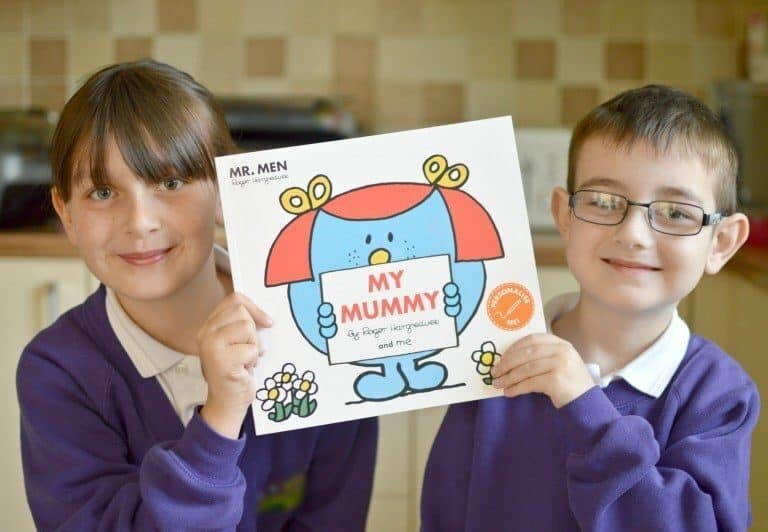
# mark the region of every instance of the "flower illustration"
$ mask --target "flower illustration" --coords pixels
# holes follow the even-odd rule
[[[287,395],[285,389],[278,384],[273,378],[267,378],[265,381],[265,386],[263,389],[259,389],[256,393],[256,398],[262,401],[261,408],[265,411],[269,411],[273,409],[277,403],[281,403],[286,399]]]
[[[303,375],[301,379],[297,379],[293,382],[294,396],[298,399],[302,399],[306,394],[312,395],[317,392],[317,385],[314,381],[315,376],[312,371],[306,371]]]
[[[501,356],[496,350],[495,346],[492,342],[488,341],[482,344],[480,350],[474,351],[471,356],[472,360],[477,363],[476,368],[477,373],[484,375],[483,382],[490,385],[492,381],[490,374],[492,368]]]
[[[295,366],[291,363],[287,363],[283,365],[282,370],[274,374],[273,377],[274,381],[278,383],[281,387],[287,391],[290,391],[293,385],[297,378]]]

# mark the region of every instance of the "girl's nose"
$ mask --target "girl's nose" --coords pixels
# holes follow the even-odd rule
[[[158,206],[150,194],[137,194],[128,200],[126,207],[125,225],[128,233],[142,238],[160,228],[160,220]]]
[[[632,248],[638,247],[645,248],[652,245],[654,236],[654,231],[650,225],[647,208],[635,206],[630,207],[624,219],[616,228],[614,236],[616,241]]]
[[[390,255],[389,251],[383,248],[378,248],[372,252],[369,256],[369,264],[372,265],[388,263],[390,260]]]

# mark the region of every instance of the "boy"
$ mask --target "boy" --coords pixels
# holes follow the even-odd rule
[[[667,87],[649,86],[625,92],[596,108],[576,125],[569,150],[568,190],[555,189],[551,208],[565,245],[568,264],[581,291],[554,299],[544,310],[551,333],[527,335],[510,346],[492,372],[494,383],[507,397],[451,406],[436,438],[426,470],[422,512],[423,530],[607,530],[744,530],[749,522],[748,487],[750,435],[758,417],[757,389],[742,369],[716,345],[690,332],[675,310],[678,302],[693,290],[703,273],[716,274],[746,240],[749,226],[744,215],[734,212],[737,155],[716,117],[694,97]]]

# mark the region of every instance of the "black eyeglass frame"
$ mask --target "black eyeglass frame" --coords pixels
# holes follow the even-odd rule
[[[717,211],[710,213],[706,213],[702,207],[695,204],[684,202],[664,200],[655,200],[647,203],[635,202],[620,194],[592,189],[581,189],[569,195],[569,207],[574,216],[580,220],[598,225],[611,226],[620,225],[625,219],[631,206],[637,206],[646,208],[648,222],[651,229],[660,233],[675,236],[694,236],[700,233],[705,226],[716,225],[720,223],[726,216],[723,212]],[[654,226],[652,214],[650,206],[657,203],[667,203],[678,204],[693,207],[702,212],[702,221],[698,230],[694,233],[688,233],[682,234],[663,231]],[[589,192],[609,195],[622,198],[627,204],[621,219],[614,223],[603,223],[585,219],[577,215],[575,209],[575,196],[582,192]]]

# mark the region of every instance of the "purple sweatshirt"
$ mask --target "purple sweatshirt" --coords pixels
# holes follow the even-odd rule
[[[724,531],[745,530],[750,520],[748,495],[750,436],[758,418],[759,400],[756,387],[739,365],[714,344],[693,334],[687,352],[670,384],[658,400],[644,394],[619,379],[603,389],[594,387],[558,411],[544,394],[531,394],[510,399],[498,398],[451,406],[435,439],[425,474],[421,512],[423,530],[483,532],[505,530],[536,531]]]
[[[118,341],[105,313],[105,291],[104,286],[37,336],[25,349],[16,374],[21,414],[21,444],[27,496],[36,525],[41,530],[256,530],[310,530],[363,531],[371,492],[377,440],[377,420],[369,419],[255,437],[250,410],[240,440],[230,440],[212,431],[197,413],[185,428],[156,379],[142,379]]]

